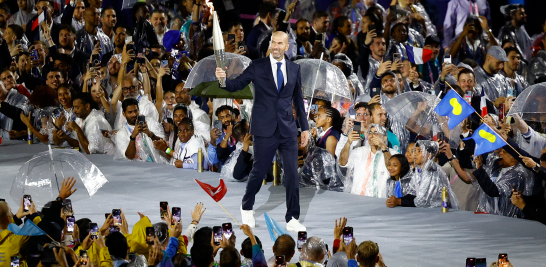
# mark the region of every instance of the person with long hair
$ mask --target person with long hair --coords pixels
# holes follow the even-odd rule
[[[411,166],[408,160],[405,156],[401,154],[397,154],[392,156],[389,161],[387,168],[391,176],[387,181],[387,194],[388,198],[386,202],[387,207],[393,208],[397,206],[407,206],[405,199],[408,198],[413,198],[413,196],[409,195],[411,190],[410,187],[410,183],[412,176],[412,171]]]
[[[335,149],[339,140],[343,121],[338,110],[334,108],[324,106],[320,108],[315,119],[316,125],[318,129],[319,126],[323,130],[321,134],[317,134],[316,128],[312,130],[312,134],[316,141],[316,146],[328,150],[335,158]]]

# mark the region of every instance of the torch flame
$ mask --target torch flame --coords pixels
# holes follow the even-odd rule
[[[206,4],[209,8],[209,11],[212,16],[214,9],[214,8],[213,4],[211,0],[207,0]]]

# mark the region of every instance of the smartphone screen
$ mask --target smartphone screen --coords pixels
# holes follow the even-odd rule
[[[29,208],[30,210],[32,200],[30,195],[25,195],[23,196],[24,200],[23,199],[24,210],[25,212],[29,211]]]
[[[466,261],[466,267],[476,267],[476,259],[474,258],[467,258]]]
[[[75,220],[74,216],[67,216],[66,221],[67,232],[69,233],[73,233],[74,229],[74,226]]]
[[[155,237],[155,232],[153,227],[146,227],[146,243],[153,246]]]
[[[132,41],[132,36],[126,36],[125,41],[126,44]]]
[[[172,210],[172,220],[171,224],[173,225],[177,222],[180,222],[181,218],[181,208],[179,207],[173,207]]]
[[[222,130],[222,121],[218,120],[217,119],[214,123],[214,128],[217,129]]]
[[[487,265],[486,258],[477,258],[476,261],[476,267],[487,267]]]
[[[91,238],[93,239],[97,239],[98,237],[98,225],[95,223],[90,223],[90,228]]]
[[[514,91],[514,89],[510,88],[507,90],[507,97],[513,97],[515,96]]]
[[[81,265],[88,265],[88,261],[89,261],[87,253],[87,250],[80,250],[80,261]]]
[[[353,239],[353,228],[351,227],[345,227],[343,230],[343,239],[345,243],[345,244],[349,244]]]
[[[116,232],[120,232],[120,230],[119,226],[113,226],[109,228],[110,233]]]
[[[167,205],[168,207],[168,202],[166,201],[162,202],[160,202],[160,213],[161,219],[165,219],[167,217],[168,211],[167,213],[168,208]]]
[[[466,91],[465,94],[464,99],[465,97],[466,103],[467,101],[470,105],[471,103],[472,95],[472,91]]]
[[[213,229],[214,237],[214,241],[215,245],[220,245],[220,241],[222,238],[222,234],[223,234],[221,226],[214,226]]]
[[[276,256],[275,259],[275,266],[278,267],[284,267],[286,266],[286,262],[284,254],[283,256]]]
[[[161,63],[161,67],[163,67],[167,66],[168,68],[168,60],[162,60]]]
[[[226,239],[230,239],[232,235],[233,231],[232,228],[232,224],[230,223],[226,223],[222,224],[222,229],[223,233],[226,238]]]
[[[20,256],[14,256],[12,257],[11,258],[11,267],[19,267],[20,262],[19,257]]]
[[[498,266],[500,267],[505,265],[503,264],[507,264],[507,262],[508,258],[507,253],[502,253],[498,255]]]
[[[445,136],[444,132],[438,132],[437,135],[437,140],[438,142],[443,141],[445,140]]]
[[[358,133],[362,132],[361,131],[361,122],[357,121],[354,122],[353,131],[354,131]]]
[[[305,231],[299,231],[298,233],[297,248],[300,249],[302,248],[304,243],[306,242],[307,238],[307,232]]]
[[[113,208],[112,213],[113,224],[118,226],[121,225],[122,225],[121,212],[121,210],[119,209],[114,209]]]
[[[446,64],[447,65],[452,63],[451,58],[451,56],[446,56],[444,59],[444,61]]]
[[[356,120],[356,110],[352,108],[350,109],[349,110],[349,117],[354,120],[355,118]]]
[[[393,60],[392,62],[394,63],[396,61],[400,62],[401,58],[401,54],[399,53],[394,53],[393,56]]]
[[[72,205],[71,200],[69,199],[64,199],[63,202],[63,213],[66,214],[73,214]]]
[[[129,260],[130,262],[134,262],[136,258],[137,254],[135,253],[130,253],[128,254]]]

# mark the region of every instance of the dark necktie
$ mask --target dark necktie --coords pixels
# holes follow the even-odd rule
[[[282,63],[283,62],[278,62],[277,65],[278,66],[277,71],[277,88],[279,93],[284,84],[284,79],[283,74],[281,69]]]

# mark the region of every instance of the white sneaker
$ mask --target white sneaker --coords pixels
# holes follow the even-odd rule
[[[306,231],[306,227],[299,222],[300,221],[294,218],[293,216],[292,218],[287,224],[286,229],[289,231],[293,231],[297,232],[302,231]]]
[[[247,225],[251,227],[251,228],[255,228],[255,224],[254,213],[256,213],[252,210],[243,210],[241,205],[240,211],[241,209],[242,223]]]

